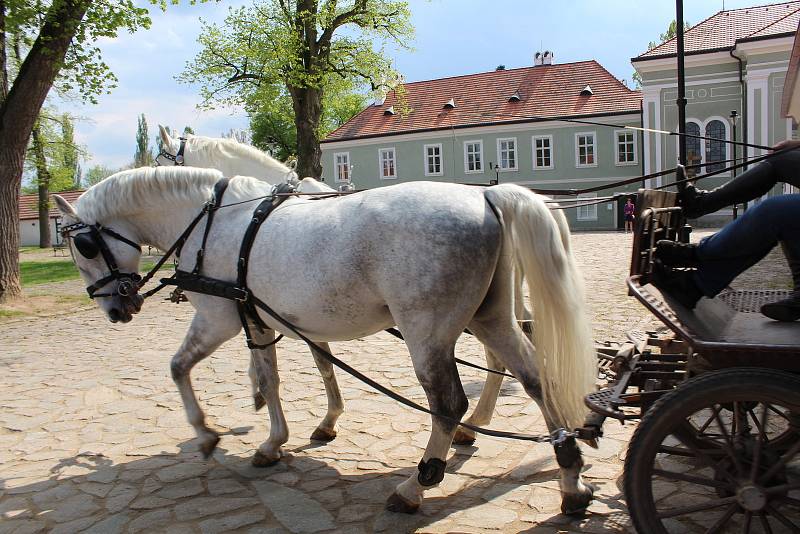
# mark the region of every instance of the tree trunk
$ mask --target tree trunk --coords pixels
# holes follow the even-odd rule
[[[49,189],[51,176],[47,167],[47,163],[40,128],[40,124],[38,120],[32,131],[32,142],[37,175],[38,189],[38,200],[39,244],[39,248],[51,248],[51,239],[49,209]]]
[[[297,173],[300,178],[309,177],[320,179],[322,174],[321,153],[318,135],[318,130],[322,113],[322,90],[315,88],[308,88],[288,87],[291,95],[295,114],[295,124],[297,132],[297,144],[298,158]]]
[[[6,7],[5,0],[0,0],[0,103],[4,100],[8,92],[8,77],[7,58],[6,47],[7,43],[6,32]]]
[[[71,41],[92,0],[55,0],[47,14],[41,31],[21,66],[7,97],[0,108],[0,303],[21,295],[18,254],[19,242],[19,227],[18,198],[22,176],[24,156],[33,127],[46,97],[58,74]]]

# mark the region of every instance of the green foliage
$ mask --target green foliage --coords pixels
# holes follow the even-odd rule
[[[135,168],[149,166],[153,165],[154,157],[150,145],[150,141],[146,119],[144,114],[142,114],[138,117],[138,121],[136,137],[136,148],[134,156],[133,165]]]
[[[203,49],[186,67],[178,80],[198,84],[205,107],[213,107],[218,103],[244,105],[250,114],[254,145],[264,148],[274,147],[278,158],[283,159],[296,152],[296,123],[312,124],[319,139],[363,108],[367,91],[384,92],[395,86],[401,76],[394,70],[385,52],[387,46],[407,47],[407,42],[413,35],[409,8],[406,1],[386,0],[325,0],[320,2],[304,0],[255,0],[250,7],[231,8],[223,25],[205,24],[198,40]],[[322,95],[321,117],[307,103],[298,101],[299,89],[317,89]]]
[[[20,262],[20,268],[21,282],[23,286],[28,286],[74,279],[78,278],[79,274],[72,260],[65,260],[63,261],[24,261]]]
[[[120,171],[122,169],[116,169],[101,165],[97,165],[88,169],[84,177],[84,185],[87,187],[94,185],[107,177]]]
[[[270,97],[263,93],[251,103],[249,111],[253,145],[263,150],[271,152],[273,156],[282,161],[286,160],[297,155],[297,134],[291,97],[285,89],[275,88],[275,95]],[[324,94],[322,114],[318,131],[319,138],[323,138],[363,109],[367,101],[366,95],[356,92],[356,88],[342,79],[341,83],[334,85]]]
[[[668,26],[667,30],[659,35],[659,42],[651,41],[649,42],[647,48],[648,51],[673,38],[677,35],[677,22],[674,18]],[[640,74],[636,71],[634,71],[632,78],[635,88],[640,88],[642,80]],[[688,21],[684,21],[684,31],[688,30],[692,27]]]
[[[74,139],[74,131],[73,118],[68,114],[59,114],[45,107],[40,113],[37,125],[45,160],[45,169],[49,175],[45,178],[50,180],[45,184],[50,192],[56,192],[76,189],[80,187],[79,161],[86,153],[85,148],[77,144]],[[26,154],[26,179],[23,183],[22,192],[28,194],[36,193],[42,177],[37,173],[36,156],[32,143]]]

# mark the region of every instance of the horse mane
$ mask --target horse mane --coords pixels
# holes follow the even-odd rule
[[[216,169],[171,166],[169,167],[146,167],[122,171],[111,176],[92,186],[76,201],[75,208],[81,220],[88,223],[93,223],[110,217],[134,214],[144,207],[153,205],[156,201],[174,206],[183,205],[193,205],[199,207],[210,198],[214,186],[224,175]],[[252,178],[240,177],[230,183],[228,191],[237,194],[253,197],[263,195],[267,184]]]
[[[202,136],[190,135],[188,139],[191,149],[200,152],[204,152],[207,157],[215,164],[219,161],[237,156],[245,159],[254,160],[260,164],[281,173],[286,174],[291,172],[290,168],[262,151],[252,146],[242,143],[235,139],[229,138],[214,138]]]

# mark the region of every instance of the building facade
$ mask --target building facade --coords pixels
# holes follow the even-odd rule
[[[795,35],[800,21],[800,1],[718,12],[685,32],[685,57],[687,133],[707,137],[739,141],[769,147],[794,135],[793,121],[784,117],[781,108],[783,89]],[[632,63],[642,79],[643,123],[646,128],[676,131],[678,122],[677,92],[676,40],[672,39],[632,59]],[[688,164],[704,165],[695,174],[711,171],[732,164],[723,162],[734,158],[751,157],[764,154],[767,150],[751,147],[743,148],[712,140],[689,138],[687,142]],[[676,165],[678,151],[677,136],[645,134],[642,156],[646,173]],[[729,172],[702,181],[698,186],[707,189],[719,185],[732,178]],[[661,179],[655,179],[648,185],[661,185]],[[776,187],[774,193],[785,192],[782,187]],[[724,216],[731,214],[729,209],[719,213]]]
[[[19,198],[19,212],[20,246],[39,246],[40,240],[38,210],[38,195],[21,195]],[[51,206],[49,212],[49,220],[52,244],[56,244],[61,243],[61,237],[58,233],[61,218],[60,213],[51,200]],[[74,191],[59,192],[58,194],[73,204],[84,191],[80,190]]]
[[[638,176],[642,173],[641,134],[624,126],[641,126],[641,101],[639,92],[630,90],[594,60],[558,65],[541,58],[536,66],[405,84],[403,93],[390,92],[385,99],[368,107],[325,139],[322,144],[323,178],[333,187],[350,183],[360,190],[408,181],[427,180],[475,184],[514,183],[537,189],[581,189]],[[621,203],[610,203],[568,209],[567,214],[573,228],[621,228]],[[635,184],[620,191],[600,192],[601,197],[616,192],[637,190]],[[573,120],[601,122],[610,126],[569,122]]]

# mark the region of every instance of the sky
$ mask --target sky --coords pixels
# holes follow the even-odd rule
[[[416,35],[410,50],[390,50],[396,68],[410,82],[493,70],[501,64],[509,68],[531,66],[536,51],[554,51],[556,64],[595,59],[618,78],[630,82],[633,69],[629,59],[646,50],[648,42],[655,41],[675,17],[675,2],[671,0],[565,0],[558,2],[535,0],[409,0]],[[231,6],[248,5],[253,0],[225,0],[192,6],[185,1],[162,12],[141,0],[140,4],[151,8],[151,29],[103,40],[99,44],[106,62],[119,79],[118,86],[110,95],[103,95],[98,105],[56,102],[57,108],[83,118],[76,125],[76,137],[91,157],[83,164],[84,169],[97,165],[116,168],[129,164],[133,158],[138,115],[144,113],[153,139],[157,133],[157,123],[180,129],[189,124],[200,135],[217,136],[231,129],[247,129],[248,118],[241,109],[219,107],[210,111],[197,110],[200,101],[198,87],[180,83],[175,78],[198,52],[197,38],[201,29],[200,20],[221,23]],[[684,19],[694,24],[722,10],[773,3],[768,0],[686,0],[684,10]]]

